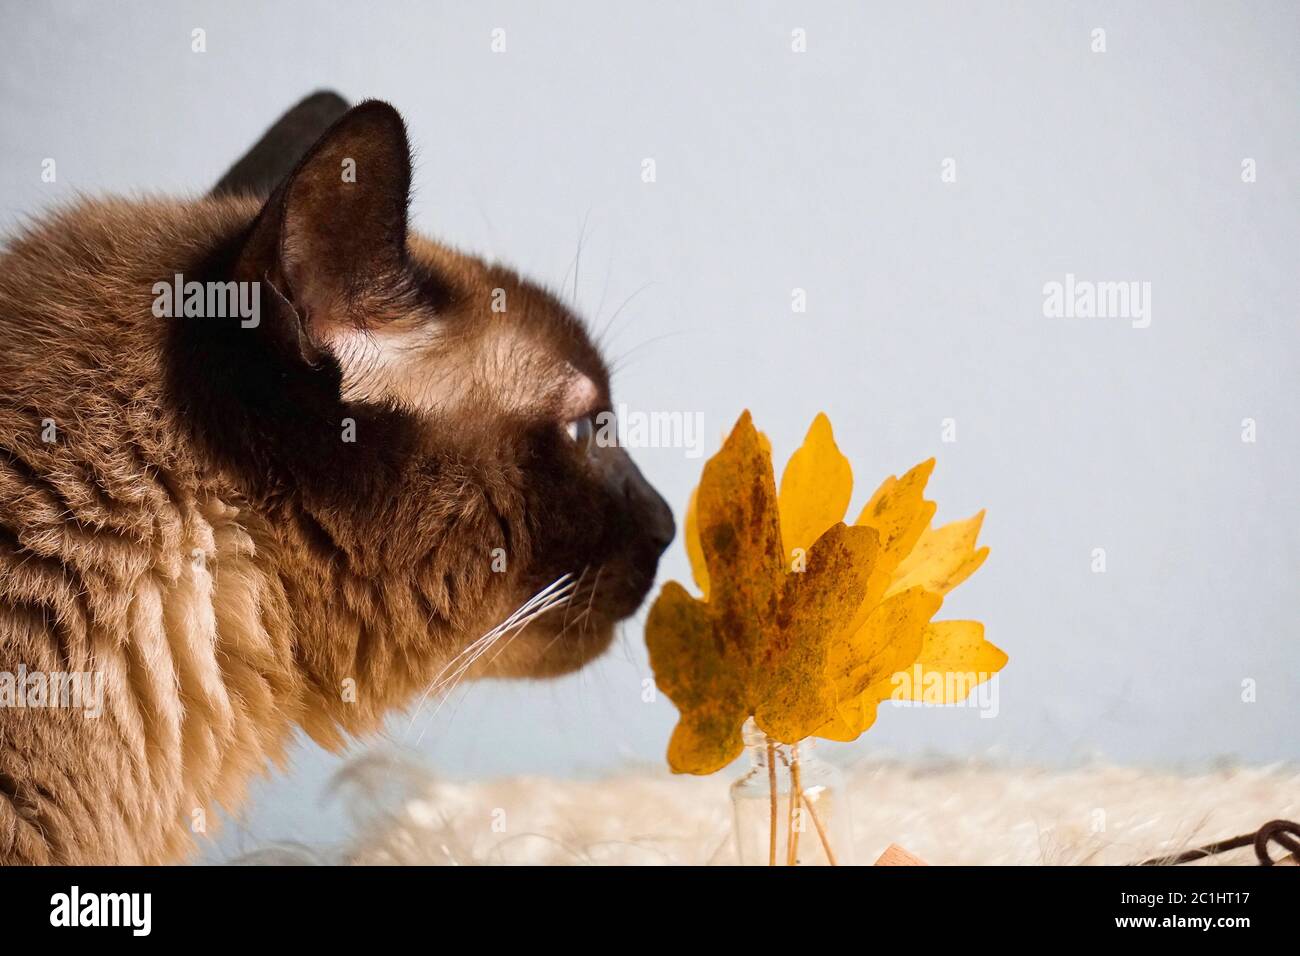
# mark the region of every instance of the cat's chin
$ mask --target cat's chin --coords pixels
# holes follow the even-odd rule
[[[500,650],[492,649],[484,653],[473,673],[475,677],[525,678],[543,679],[564,675],[578,670],[604,653],[612,643],[618,624],[632,617],[644,603],[654,582],[658,552],[636,561],[622,558],[607,562],[598,574],[578,574],[572,592],[557,591],[561,598],[548,609],[531,619],[522,630],[505,634],[500,640]],[[537,594],[530,586],[525,591]]]
[[[591,616],[580,625],[562,620],[563,614],[557,614],[554,621],[546,624],[544,618],[534,622],[513,638],[485,671],[482,676],[504,678],[551,678],[574,672],[601,655],[612,643],[615,631],[615,623],[606,619],[592,620]]]

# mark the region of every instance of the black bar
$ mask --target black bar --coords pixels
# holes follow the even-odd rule
[[[238,867],[0,869],[0,937],[6,946],[34,937],[118,938],[130,944],[146,938],[207,946],[224,942],[319,941],[335,944],[343,938],[406,937],[410,947],[443,948],[453,937],[463,950],[478,936],[495,948],[509,935],[544,946],[565,937],[582,940],[612,919],[650,946],[707,936],[739,946],[759,927],[788,939],[807,933],[809,946],[837,939],[876,946],[885,939],[943,949],[1035,939],[1070,940],[1131,935],[1182,940],[1197,933],[1226,943],[1252,932],[1294,933],[1300,867],[1179,867],[1035,868],[913,867],[816,869],[714,868],[284,868]],[[75,885],[84,908],[88,894],[149,893],[149,936],[135,937],[133,927],[52,926],[56,894],[70,898]],[[1120,920],[1152,920],[1151,925],[1119,925]],[[1222,925],[1223,920],[1243,920],[1245,925]]]

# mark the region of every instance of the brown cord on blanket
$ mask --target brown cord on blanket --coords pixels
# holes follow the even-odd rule
[[[1268,853],[1268,842],[1275,841],[1300,861],[1300,828],[1300,824],[1286,820],[1273,820],[1260,827],[1258,831],[1216,842],[1169,857],[1159,857],[1146,860],[1137,865],[1144,866],[1173,865],[1190,862],[1253,844],[1260,866],[1271,866],[1277,863]]]

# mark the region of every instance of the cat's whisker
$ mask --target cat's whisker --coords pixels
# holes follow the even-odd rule
[[[470,645],[448,664],[425,692],[420,701],[421,708],[431,693],[446,690],[448,694],[479,659],[495,644],[508,634],[521,628],[541,614],[566,601],[575,589],[571,581],[566,581],[569,575],[544,589],[523,605],[507,619]],[[442,676],[454,666],[456,670],[448,676]]]
[[[533,618],[539,611],[548,609],[571,594],[575,587],[570,582],[555,589],[557,581],[529,600],[504,621],[461,652],[438,676],[424,696],[460,675],[489,648],[510,630]],[[469,654],[469,659],[461,664],[450,678],[439,683],[443,673],[459,660]]]
[[[508,637],[497,651],[498,655],[531,623],[548,612],[569,602],[576,587],[571,583],[552,592],[538,605],[536,597],[529,602],[534,607],[526,615],[510,622],[508,626],[500,625],[488,634],[492,640],[479,649],[449,677],[436,688],[440,693],[440,700],[428,718],[426,728],[431,723],[474,665],[499,642]],[[415,743],[421,743],[424,733],[423,729]],[[482,638],[474,644],[482,643]]]
[[[458,667],[456,671],[433,689],[450,693],[476,663],[499,642],[508,635],[517,634],[529,623],[545,613],[566,602],[571,590],[558,594],[552,601],[540,606],[521,619],[512,623],[509,627],[498,629],[492,633],[491,640],[479,647],[472,656]]]
[[[574,590],[574,598],[580,600],[580,594],[587,574],[590,569],[590,564],[584,566],[578,578],[577,584]],[[570,602],[565,611],[565,615],[562,621],[562,627],[567,626],[569,612],[572,607],[574,602]]]
[[[481,648],[485,649],[497,640],[523,616],[572,582],[572,573],[567,573],[542,589],[531,597],[505,619],[451,658],[435,676],[417,702],[414,708],[408,731],[412,728],[429,696],[443,683],[444,676],[468,656],[475,655]],[[456,674],[460,674],[462,669],[457,669]]]
[[[489,664],[493,663],[511,644],[514,640],[526,630],[528,624],[548,611],[553,609],[565,601],[557,600],[553,603],[539,609],[525,620],[518,623],[504,639],[498,638],[499,646],[494,642],[496,652],[490,660]],[[451,686],[442,697],[430,718],[430,723],[453,693],[457,686]],[[571,599],[572,594],[568,594],[564,600]],[[422,740],[423,732],[417,741]]]
[[[602,349],[611,344],[613,340],[609,337],[620,314],[637,298],[646,290],[656,283],[648,280],[628,296],[621,305],[617,308],[606,322],[604,326],[597,334],[597,343]]]
[[[565,602],[558,601],[544,608],[540,609],[529,617],[526,621],[521,622],[507,640],[502,643],[493,657],[492,662],[508,648],[511,643],[524,631],[527,625],[545,613],[553,609],[561,603],[566,603],[571,606],[573,602],[572,598],[578,593],[576,589],[566,596]],[[558,636],[550,641],[542,651],[542,657],[553,646]],[[561,626],[560,635],[567,629],[567,623]],[[566,606],[566,620],[568,610]]]
[[[594,601],[595,596],[599,587],[600,581],[605,565],[603,564],[598,567],[594,582],[591,588],[586,607],[583,616],[584,619],[590,615]]]
[[[652,337],[641,342],[617,356],[610,364],[611,374],[626,370],[629,366],[628,360],[641,350],[665,340],[678,337],[687,334],[685,330],[679,330]]]
[[[603,572],[604,564],[598,568],[591,587],[585,610],[574,621],[569,621],[567,612],[561,629],[543,649],[540,656],[544,657],[555,644],[566,635],[571,624],[581,625],[590,615],[593,601],[599,585],[600,576]],[[575,591],[576,603],[581,600],[580,595]]]
[[[590,214],[590,207],[584,217],[576,251],[573,268],[573,278],[572,301],[577,306],[579,290],[579,270],[583,244]]]

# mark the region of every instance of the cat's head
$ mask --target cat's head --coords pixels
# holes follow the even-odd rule
[[[247,412],[210,425],[230,433],[217,441],[243,445],[241,464],[268,501],[293,500],[306,576],[345,569],[332,586],[357,589],[356,613],[399,622],[394,633],[375,636],[397,644],[389,655],[417,656],[421,639],[435,643],[439,660],[463,651],[520,608],[529,617],[553,600],[557,606],[507,634],[473,669],[478,673],[538,676],[570,671],[607,647],[615,624],[638,609],[653,582],[659,557],[675,532],[671,511],[597,417],[611,410],[608,370],[583,324],[557,297],[513,273],[409,232],[407,218],[412,161],[403,122],[392,106],[372,100],[351,109],[329,128],[275,190],[232,254],[229,275],[261,284],[261,324],[251,332],[230,328],[192,352],[214,367],[227,359],[243,366],[230,380]],[[255,335],[260,350],[249,352],[247,334]]]

